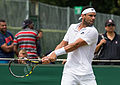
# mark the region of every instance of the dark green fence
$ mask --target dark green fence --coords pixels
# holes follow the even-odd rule
[[[0,76],[1,74],[0,81],[0,85],[60,85],[61,78],[63,69],[63,65],[41,65],[35,68],[34,72],[29,76],[31,77],[22,78],[24,79],[20,78],[16,78],[12,76],[9,72],[8,67],[8,65],[0,65]],[[104,66],[93,66],[93,67],[95,74],[97,82],[98,85],[120,85],[120,66],[106,66],[102,65]]]

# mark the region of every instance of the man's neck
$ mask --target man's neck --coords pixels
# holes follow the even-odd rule
[[[80,29],[87,27],[86,24],[81,23],[79,27],[78,26],[78,30],[82,30]]]
[[[115,32],[107,32],[107,37],[111,40],[113,40],[115,36]]]
[[[87,22],[82,22],[78,28],[78,30],[79,30],[86,27],[90,27],[93,26],[86,23]]]

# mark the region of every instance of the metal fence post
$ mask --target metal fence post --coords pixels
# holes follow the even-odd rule
[[[70,23],[70,7],[67,7],[67,29],[69,27]]]

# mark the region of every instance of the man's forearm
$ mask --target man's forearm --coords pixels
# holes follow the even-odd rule
[[[95,52],[99,52],[98,51],[102,45],[100,42],[96,47]]]

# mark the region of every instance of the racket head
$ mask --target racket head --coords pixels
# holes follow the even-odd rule
[[[23,78],[29,76],[31,74],[32,74],[33,69],[35,68],[37,64],[34,64],[28,60],[24,60],[14,59],[15,60],[11,60],[9,63],[9,70],[12,75],[17,78]]]

